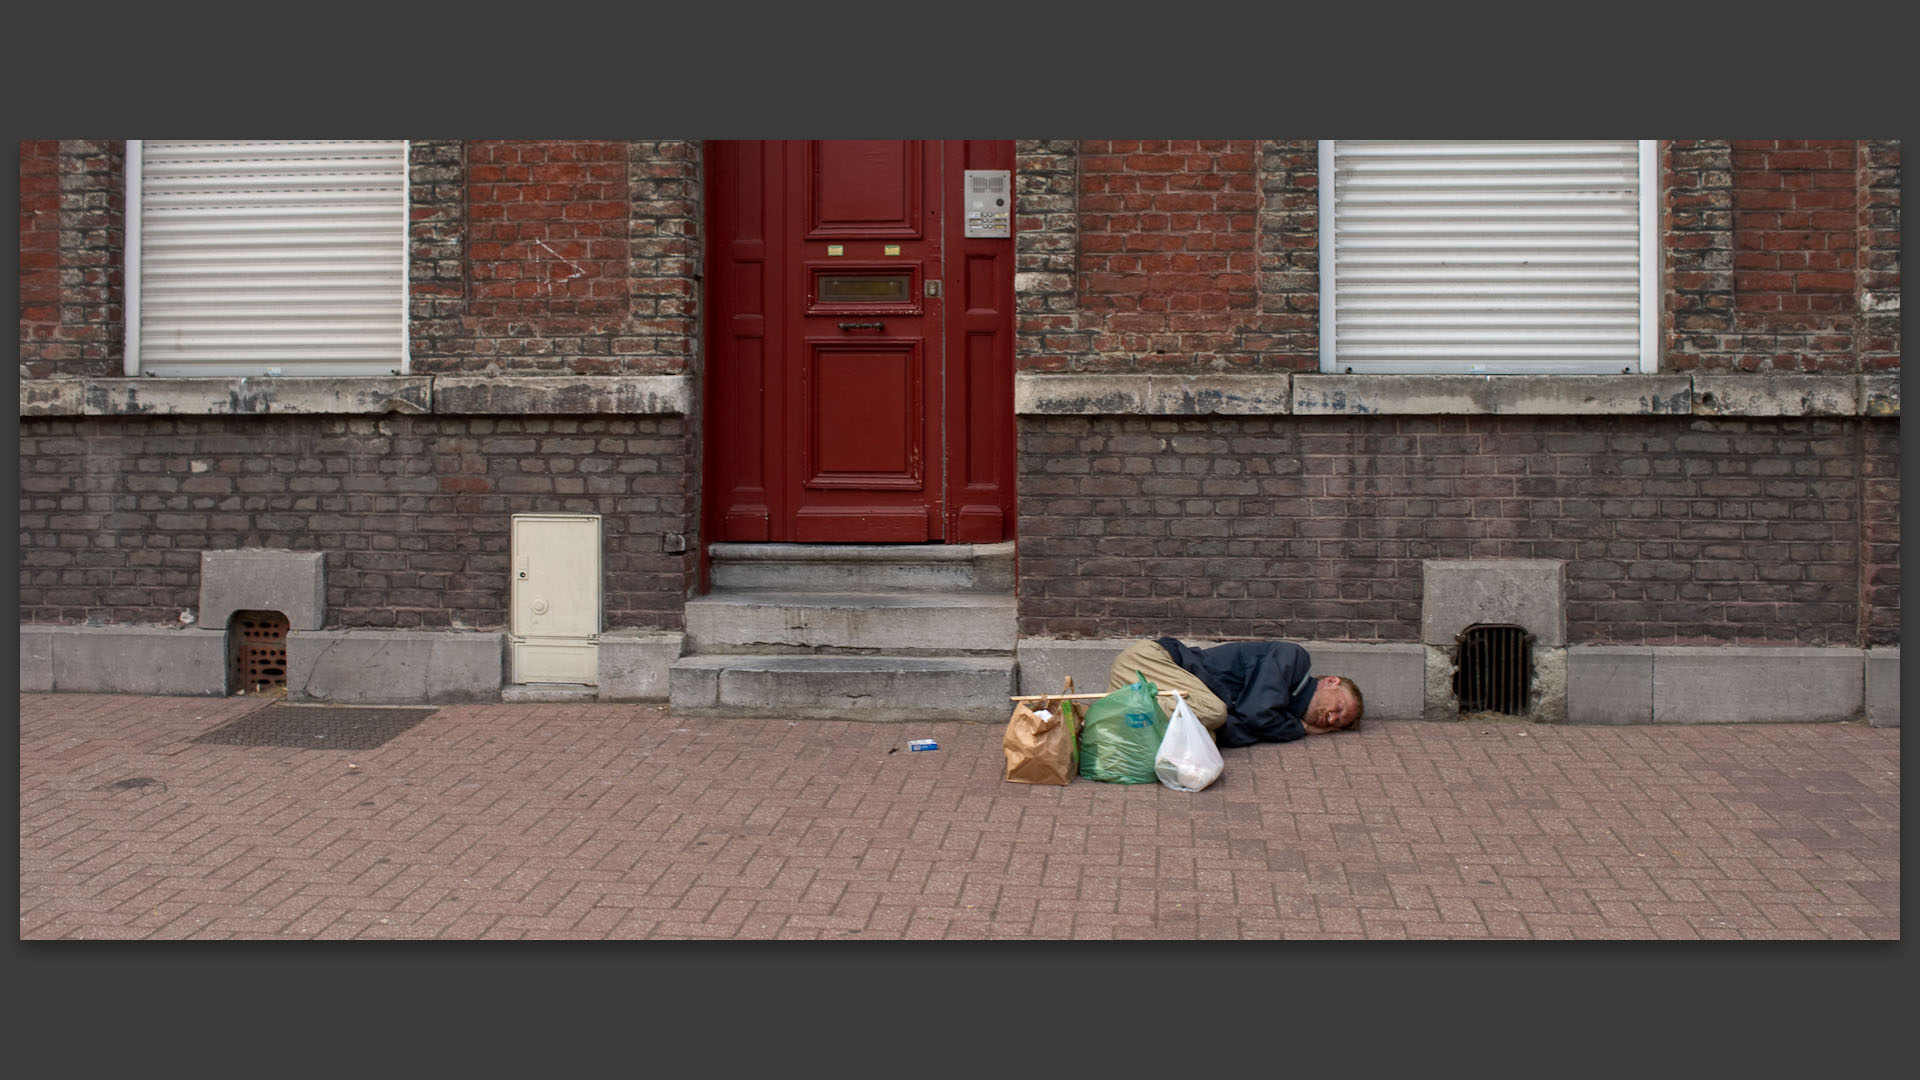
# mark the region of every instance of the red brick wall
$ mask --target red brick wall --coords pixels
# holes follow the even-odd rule
[[[1848,373],[1899,368],[1899,333],[1894,298],[1898,291],[1898,143],[1845,140],[1697,140],[1669,144],[1665,180],[1669,229],[1666,244],[1672,334],[1663,367],[1674,369]]]
[[[503,335],[510,320],[531,319],[540,329],[562,333],[600,332],[615,326],[629,309],[626,296],[628,192],[626,144],[606,141],[476,141],[467,145],[470,299],[468,310],[488,336]]]
[[[1021,272],[1019,366],[1052,372],[1318,370],[1317,145],[1309,141],[1061,141],[1019,142],[1021,182],[1017,241]],[[1847,373],[1898,368],[1899,144],[1845,140],[1680,140],[1666,144],[1663,182],[1669,327],[1663,370],[1724,370]]]
[[[677,373],[687,370],[698,343],[697,281],[700,258],[699,144],[686,141],[419,141],[411,143],[413,246],[410,274],[411,346],[414,373],[485,371],[532,373]],[[21,360],[27,377],[123,375],[124,142],[52,140],[21,143]]]
[[[58,331],[60,303],[58,250],[59,244],[59,142],[54,140],[24,141],[19,144],[20,192],[18,265],[20,314],[19,322],[22,363],[30,362],[29,349],[39,351]]]
[[[696,283],[700,261],[698,144],[681,141],[516,140],[414,143],[413,369],[421,373],[476,371],[597,374],[684,372],[698,345]]]
[[[1734,278],[1736,326],[1752,335],[1774,335],[1772,366],[1778,370],[1837,371],[1856,370],[1851,354],[1854,317],[1858,314],[1856,249],[1859,207],[1855,143],[1841,140],[1740,140],[1731,142],[1735,260]],[[1756,349],[1747,357],[1756,365],[1765,360]]]
[[[43,140],[20,142],[19,334],[21,373],[29,377],[123,374],[124,322],[122,289],[124,228],[123,143],[92,140]]]
[[[1105,319],[1092,344],[1100,352],[1136,354],[1144,365],[1210,363],[1231,342],[1230,331],[1253,318],[1256,295],[1256,226],[1259,195],[1254,189],[1256,142],[1116,140],[1082,143],[1080,201],[1082,313]]]
[[[1090,140],[1019,143],[1021,186],[1016,226],[1018,266],[1024,277],[1019,300],[1020,368],[1042,371],[1234,371],[1307,369],[1317,364],[1316,196],[1317,158],[1312,141]]]

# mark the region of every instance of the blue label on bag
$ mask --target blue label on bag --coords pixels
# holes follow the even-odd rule
[[[1152,715],[1145,713],[1125,713],[1127,724],[1133,728],[1144,728],[1152,726]]]

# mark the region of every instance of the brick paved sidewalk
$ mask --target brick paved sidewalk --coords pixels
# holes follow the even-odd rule
[[[650,705],[449,706],[375,749],[342,751],[195,744],[191,739],[263,706],[260,700],[21,695],[21,938],[402,938],[1045,939],[1496,938],[1538,939],[1899,938],[1899,731],[1848,724],[1629,728],[1379,722],[1351,734],[1227,751],[1224,778],[1202,794],[1080,781],[1062,789],[1003,783],[999,724],[680,719]],[[939,751],[908,752],[914,737],[938,739]]]

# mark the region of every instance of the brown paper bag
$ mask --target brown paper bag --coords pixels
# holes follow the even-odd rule
[[[1003,747],[1005,754],[1005,780],[1011,782],[1065,785],[1072,779],[1075,769],[1076,732],[1070,703],[1044,700],[1032,707],[1026,702],[1017,702],[1003,737]]]

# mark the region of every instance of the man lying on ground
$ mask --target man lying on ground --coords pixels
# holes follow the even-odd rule
[[[1109,690],[1133,683],[1139,673],[1163,689],[1180,691],[1219,747],[1239,747],[1261,742],[1286,742],[1308,735],[1351,729],[1359,723],[1364,703],[1358,686],[1343,676],[1310,677],[1310,653],[1292,642],[1232,642],[1198,650],[1170,637],[1138,641],[1124,649],[1110,669]]]

